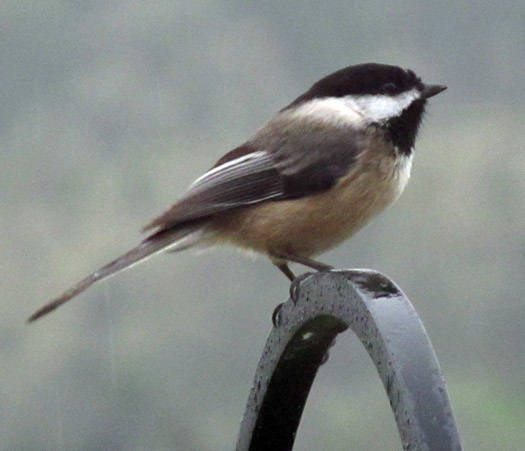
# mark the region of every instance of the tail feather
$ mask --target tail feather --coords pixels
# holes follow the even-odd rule
[[[202,239],[203,231],[201,228],[191,227],[177,230],[167,230],[156,233],[143,241],[137,246],[88,276],[66,291],[60,296],[54,299],[45,305],[28,318],[27,322],[32,322],[49,313],[78,295],[83,292],[95,283],[104,280],[145,260],[167,249],[175,251],[183,250],[196,244]]]

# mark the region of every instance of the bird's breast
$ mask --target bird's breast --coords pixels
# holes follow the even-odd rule
[[[244,248],[268,254],[278,254],[283,251],[305,256],[313,256],[335,246],[355,233],[365,225],[376,215],[397,199],[407,184],[410,174],[412,156],[397,155],[392,149],[376,151],[364,151],[359,157],[346,176],[342,177],[334,187],[322,193],[297,199],[281,201],[269,201],[232,212],[216,219],[213,226],[220,239]]]

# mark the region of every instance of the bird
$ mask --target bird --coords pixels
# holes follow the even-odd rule
[[[150,234],[135,247],[91,274],[29,316],[28,323],[41,318],[86,290],[91,286],[164,251],[177,252],[190,248],[226,244],[264,255],[291,281],[296,278],[288,263],[297,263],[318,271],[331,270],[331,266],[313,258],[348,239],[399,197],[409,180],[415,143],[428,99],[444,91],[446,86],[438,84],[426,84],[411,70],[388,64],[366,63],[345,67],[317,81],[309,89],[283,108],[249,139],[220,158],[214,166],[193,182],[177,202],[142,229]]]

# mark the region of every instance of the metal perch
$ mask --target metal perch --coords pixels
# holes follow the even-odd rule
[[[385,388],[395,417],[404,450],[455,451],[462,449],[444,381],[436,356],[419,316],[402,291],[389,279],[380,273],[369,270],[341,270],[304,275],[293,283],[290,298],[285,304],[280,305],[274,314],[274,324],[259,363],[238,438],[237,451],[283,451],[292,449],[300,419],[314,378],[336,336],[349,328],[358,336],[374,363]]]

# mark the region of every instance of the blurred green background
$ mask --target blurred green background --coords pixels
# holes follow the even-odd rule
[[[0,3],[0,254],[0,363],[0,450],[233,450],[255,369],[271,325],[270,316],[276,304],[287,299],[288,283],[265,259],[250,260],[224,249],[197,254],[163,255],[93,288],[63,309],[30,327],[23,323],[33,310],[77,280],[137,243],[140,227],[175,201],[189,183],[320,77],[347,65],[371,61],[395,64],[415,70],[425,81],[449,85],[448,91],[432,100],[418,142],[411,183],[397,204],[342,247],[324,255],[321,259],[341,268],[368,267],[386,273],[403,288],[422,317],[442,365],[465,449],[481,451],[522,450],[525,442],[525,308],[523,302],[525,191],[525,3],[516,1],[408,1],[326,2],[202,0],[111,1],[5,0]],[[401,446],[383,387],[356,337],[344,334],[315,381],[298,434],[296,450],[401,450]]]

